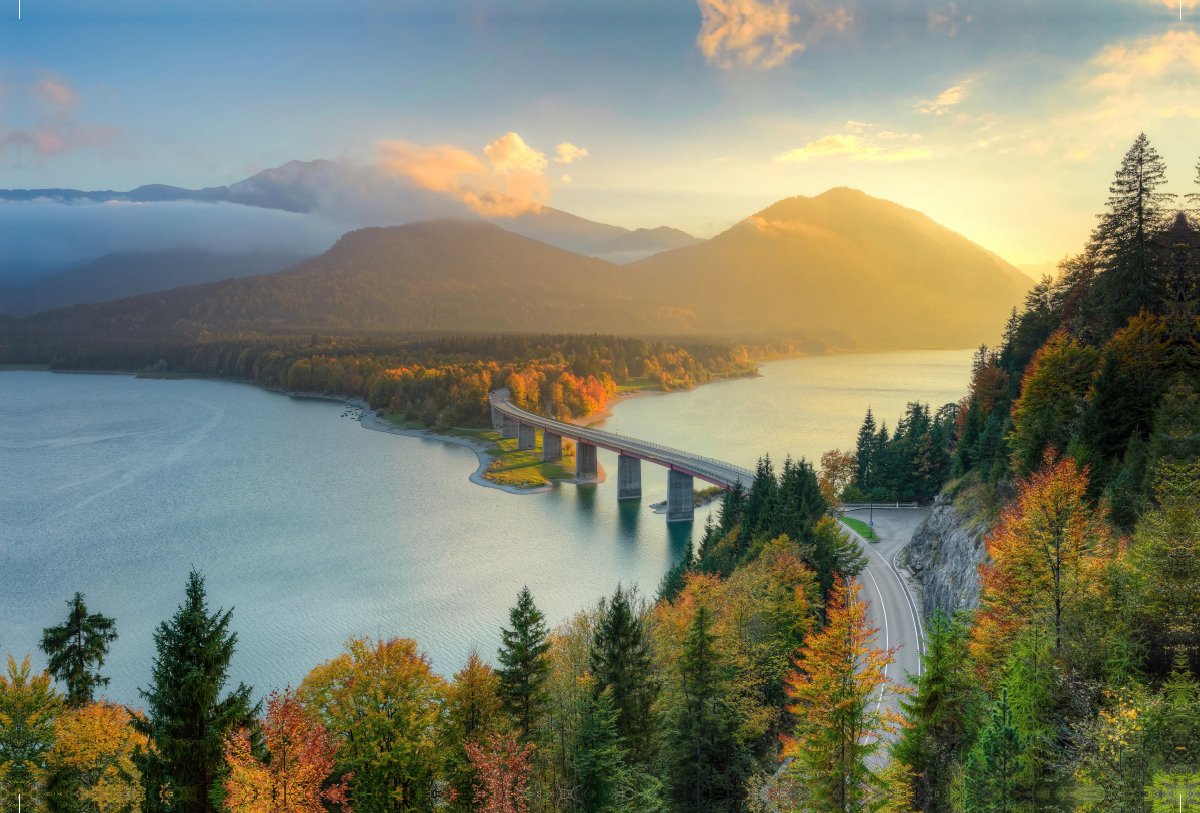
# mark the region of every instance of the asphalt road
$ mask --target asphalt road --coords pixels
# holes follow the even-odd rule
[[[867,616],[871,626],[878,628],[874,644],[881,648],[900,647],[895,654],[896,662],[885,669],[889,680],[902,685],[910,685],[905,673],[915,676],[920,673],[920,655],[922,651],[922,628],[920,611],[908,592],[896,560],[928,512],[922,509],[877,509],[873,512],[875,532],[880,542],[870,543],[847,526],[843,525],[862,546],[869,557],[869,563],[858,579],[862,587],[858,597],[868,603]],[[869,513],[866,509],[847,512],[846,516],[868,522]],[[899,711],[898,700],[892,697],[887,704]]]

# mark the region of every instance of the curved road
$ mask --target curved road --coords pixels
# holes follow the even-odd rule
[[[748,491],[755,474],[749,470],[718,460],[605,431],[583,427],[526,411],[508,401],[509,393],[506,388],[489,393],[488,399],[493,410],[520,423],[541,428],[570,439],[650,462],[690,475],[726,489],[731,489],[739,480]]]
[[[895,656],[896,662],[886,668],[886,675],[892,682],[911,686],[905,674],[920,675],[921,663],[923,622],[920,609],[912,598],[904,581],[905,573],[896,562],[911,539],[913,533],[928,513],[922,509],[907,509],[875,508],[873,514],[878,543],[870,543],[843,523],[844,527],[868,554],[868,564],[858,579],[861,585],[860,598],[868,602],[867,617],[870,625],[879,629],[874,644],[882,649],[899,646]],[[867,510],[847,511],[847,516],[867,522],[869,514]],[[899,712],[898,699],[892,698],[887,704]]]

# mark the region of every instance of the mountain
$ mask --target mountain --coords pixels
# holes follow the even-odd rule
[[[1025,294],[1014,269],[979,246],[916,211],[848,189],[833,189],[819,196],[784,199],[704,243],[676,248],[624,266],[557,248],[480,221],[433,220],[393,227],[370,227],[347,233],[329,251],[276,273],[182,288],[96,305],[79,305],[19,319],[20,340],[43,348],[108,341],[151,341],[227,332],[596,332],[649,336],[693,335],[792,340],[810,347],[822,341],[837,349],[970,347],[997,341],[1010,310]]]
[[[219,255],[197,251],[172,251],[141,254],[112,253],[77,267],[73,267],[20,286],[0,285],[0,312],[17,316],[76,304],[97,303],[186,286],[276,272],[305,258],[301,256],[279,253]]]
[[[25,317],[21,324],[43,341],[56,342],[108,338],[155,341],[210,332],[315,330],[324,332],[397,331],[593,332],[610,329],[628,333],[652,333],[658,325],[654,315],[624,294],[635,286],[628,270],[609,262],[577,254],[511,233],[489,223],[438,220],[393,227],[370,227],[347,233],[327,253],[301,262],[281,272],[171,290],[97,305],[80,305]]]
[[[916,211],[846,188],[835,188],[815,197],[795,197],[779,201],[702,244],[668,251],[631,264],[648,298],[672,303],[694,327],[711,333],[781,335],[801,330],[820,335],[839,330],[854,336],[861,345],[876,347],[966,347],[997,340],[1012,306],[1019,303],[1028,287],[1019,271],[984,249]]]

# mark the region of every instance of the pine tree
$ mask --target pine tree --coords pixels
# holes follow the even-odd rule
[[[1153,239],[1168,226],[1173,196],[1156,190],[1166,183],[1165,164],[1142,132],[1127,152],[1110,188],[1108,211],[1100,216],[1100,223],[1093,235],[1093,242],[1104,267],[1095,285],[1107,329],[1111,334],[1144,307],[1153,311],[1162,301],[1161,283],[1163,260],[1162,253]]]
[[[194,570],[189,574],[184,600],[170,621],[161,623],[154,635],[157,653],[153,666],[151,688],[139,691],[147,706],[147,718],[134,718],[135,728],[152,739],[158,752],[151,756],[143,773],[148,810],[193,813],[207,813],[215,808],[209,799],[223,764],[222,750],[225,738],[243,727],[256,732],[260,704],[251,704],[251,687],[242,684],[222,698],[238,634],[228,631],[233,609],[209,615],[203,577]]]
[[[109,685],[109,678],[100,676],[99,668],[103,666],[110,644],[117,639],[114,619],[98,614],[88,614],[82,593],[77,592],[67,603],[69,610],[68,620],[60,626],[44,629],[40,647],[48,657],[48,672],[66,687],[66,705],[77,708],[93,701],[96,688]]]
[[[716,637],[711,630],[711,614],[704,605],[699,605],[683,645],[679,665],[682,702],[671,729],[672,787],[679,809],[700,811],[727,808],[743,796],[742,786],[753,762],[735,737],[736,726],[725,696],[727,677],[719,654],[714,647]]]
[[[1017,730],[1007,698],[1007,690],[1002,690],[1001,697],[994,703],[990,725],[982,732],[978,746],[969,757],[964,775],[966,787],[966,813],[1014,813],[1018,808],[1019,778],[1022,758],[1026,749],[1026,741]]]
[[[611,687],[613,706],[617,713],[618,732],[629,752],[629,762],[634,765],[645,765],[651,757],[656,729],[656,718],[653,712],[653,704],[659,688],[653,674],[651,643],[645,627],[645,621],[635,605],[636,593],[619,585],[612,599],[601,603],[602,617],[595,632],[589,655],[589,666],[595,679],[595,692],[600,693]]]
[[[626,750],[622,745],[616,722],[618,714],[613,705],[612,686],[601,692],[585,696],[583,712],[572,741],[572,761],[579,783],[577,795],[582,813],[608,813],[614,808],[614,793],[619,772],[623,769]]]
[[[871,409],[868,408],[864,421],[859,431],[856,444],[857,480],[862,486],[863,490],[869,494],[872,486],[871,476],[874,471],[873,463],[874,441],[877,428]]]
[[[545,684],[549,674],[550,664],[547,655],[549,648],[543,614],[536,607],[527,586],[520,591],[517,604],[509,611],[512,630],[502,629],[502,645],[497,656],[502,666],[496,670],[499,677],[500,693],[507,709],[513,715],[523,739],[530,740],[543,711],[547,698]]]

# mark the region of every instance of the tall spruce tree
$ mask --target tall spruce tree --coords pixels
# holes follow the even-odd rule
[[[237,634],[228,630],[233,610],[209,614],[203,576],[193,570],[189,575],[184,600],[170,620],[160,624],[154,635],[157,652],[153,665],[151,688],[139,691],[146,704],[146,718],[133,717],[133,725],[152,739],[157,752],[149,756],[142,772],[149,811],[208,813],[216,808],[210,798],[224,764],[222,748],[226,737],[244,726],[257,732],[257,717],[261,704],[251,703],[252,688],[240,683],[234,691],[221,697],[228,680],[229,665],[236,646]]]
[[[636,604],[636,592],[618,585],[612,599],[601,603],[602,616],[594,635],[589,655],[589,666],[595,679],[595,691],[599,693],[611,688],[613,708],[618,712],[617,723],[618,731],[629,752],[630,764],[645,765],[651,757],[657,727],[653,706],[659,687],[653,675],[651,644],[640,609]]]
[[[874,442],[877,426],[869,406],[866,415],[857,437],[856,445],[857,481],[863,491],[869,494],[872,487],[873,463],[873,456],[875,448]]]
[[[502,628],[502,645],[497,656],[502,666],[496,669],[499,678],[500,694],[507,709],[515,719],[523,738],[530,740],[547,701],[545,685],[551,667],[546,654],[549,650],[548,633],[543,614],[536,608],[527,585],[519,592],[517,604],[510,611],[511,630]]]
[[[69,610],[68,618],[62,625],[44,629],[40,649],[49,657],[47,670],[59,682],[66,686],[66,705],[77,707],[93,701],[96,688],[108,685],[110,679],[99,674],[110,644],[117,639],[114,619],[98,614],[89,614],[82,593],[77,592],[67,603]]]
[[[1093,244],[1104,268],[1094,287],[1107,330],[1110,334],[1143,308],[1154,310],[1162,303],[1164,252],[1153,240],[1169,226],[1174,210],[1172,203],[1175,196],[1158,191],[1166,182],[1166,165],[1141,132],[1124,157],[1111,186],[1107,211],[1100,216],[1100,223],[1093,235]]]
[[[572,741],[572,762],[580,785],[576,793],[581,813],[611,813],[617,806],[615,797],[618,775],[624,766],[626,750],[622,745],[616,722],[619,713],[613,707],[611,686],[598,694],[586,696],[582,701],[582,713]]]
[[[965,786],[965,813],[1014,813],[1019,807],[1019,779],[1022,769],[1022,759],[1026,750],[1027,742],[1017,729],[1007,697],[1007,690],[1003,690],[993,707],[990,725],[981,734],[978,746],[969,756],[964,774]]]

